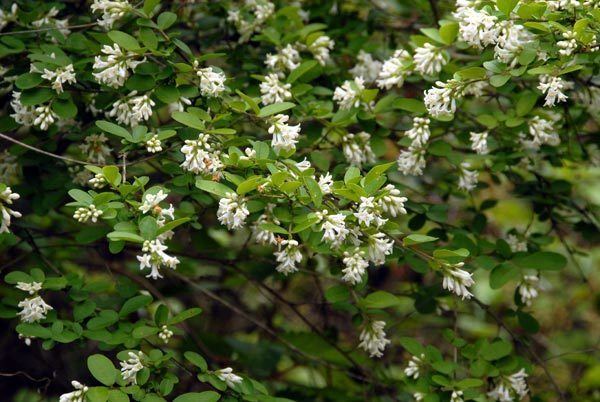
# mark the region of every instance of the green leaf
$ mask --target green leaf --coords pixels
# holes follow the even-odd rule
[[[211,391],[204,391],[206,392],[195,393],[197,392],[187,393],[179,396],[172,401],[174,402],[215,402],[219,400],[221,396],[217,392]]]
[[[173,325],[182,322],[202,313],[202,309],[198,307],[194,308],[191,308],[183,311],[173,317],[169,322],[170,325]]]
[[[314,60],[310,60],[304,62],[294,69],[289,75],[287,79],[287,83],[293,83],[309,71],[318,65],[318,62]]]
[[[164,12],[159,15],[157,19],[157,23],[160,29],[165,30],[167,29],[175,23],[177,19],[177,15],[171,12]]]
[[[371,293],[364,298],[363,301],[365,308],[374,309],[379,309],[391,307],[396,306],[402,303],[401,299],[394,295],[388,292],[384,291],[378,291]]]
[[[85,395],[86,399],[87,402],[105,402],[108,400],[109,396],[109,391],[107,388],[103,387],[90,387],[86,393]]]
[[[88,194],[88,193],[78,189],[73,189],[68,191],[68,194],[75,200],[81,203],[88,204],[92,204],[93,200],[92,196]]]
[[[508,262],[497,265],[491,272],[490,275],[490,287],[493,289],[499,289],[511,280],[516,279],[520,274],[520,270],[514,265]]]
[[[205,126],[204,122],[199,118],[192,114],[187,112],[176,111],[171,114],[172,118],[176,121],[190,127],[200,130],[204,130]]]
[[[511,13],[517,4],[519,0],[498,0],[496,1],[498,9],[503,12],[506,16],[510,16]]]
[[[33,106],[41,104],[46,102],[55,97],[56,93],[52,90],[48,88],[35,88],[31,89],[23,90],[20,97],[20,101],[23,106]]]
[[[504,340],[498,340],[490,344],[484,344],[480,352],[482,356],[485,360],[491,361],[500,359],[510,354],[512,350],[512,345],[508,342]]]
[[[33,88],[41,84],[44,80],[39,73],[26,73],[21,75],[16,79],[15,84],[19,89],[28,89]]]
[[[531,254],[517,257],[512,260],[513,263],[522,268],[527,269],[533,269],[543,271],[545,270],[550,271],[561,270],[566,266],[567,260],[564,256],[558,253],[550,252],[538,252]]]
[[[398,98],[394,103],[394,108],[404,110],[409,112],[422,114],[427,111],[422,101],[417,99],[409,98]]]
[[[221,198],[226,197],[228,193],[235,193],[235,191],[223,184],[217,182],[205,180],[198,178],[195,183],[196,187],[202,190],[216,195]]]
[[[403,245],[406,246],[431,242],[438,240],[438,238],[425,235],[417,234],[413,234],[406,236],[403,240]]]
[[[123,392],[119,390],[113,389],[114,390],[109,390],[108,395],[108,402],[129,402],[130,400],[128,395]]]
[[[107,234],[107,238],[113,241],[127,241],[136,243],[140,243],[140,244],[144,242],[144,238],[134,233],[127,232],[121,231],[114,231],[112,232]]]
[[[236,90],[236,92],[246,103],[253,111],[257,116],[260,112],[260,108],[257,103],[254,99],[238,90]]]
[[[143,307],[144,307],[151,303],[153,299],[150,295],[139,295],[131,298],[124,303],[119,313],[119,317],[124,317],[131,313],[132,313]]]
[[[456,74],[460,79],[465,80],[481,80],[487,78],[487,73],[485,69],[481,67],[468,67],[461,70],[456,73]]]
[[[100,354],[95,354],[88,357],[87,362],[87,366],[92,376],[104,385],[109,386],[113,385],[116,381],[117,371],[114,366],[110,359]]]
[[[307,188],[312,201],[316,207],[320,207],[322,203],[323,195],[320,187],[315,179],[311,177],[305,176],[304,175],[303,179]]]
[[[439,30],[440,37],[444,43],[448,45],[452,44],[455,40],[457,36],[459,27],[457,22],[450,22],[441,26]]]
[[[208,368],[207,362],[206,361],[202,356],[197,353],[190,351],[188,351],[184,353],[185,360],[186,359],[187,360],[191,363],[200,368],[202,372],[205,372]]]
[[[262,108],[258,114],[259,117],[266,117],[283,112],[296,106],[294,103],[288,102],[283,102],[279,103],[271,104]]]
[[[143,339],[156,334],[159,332],[159,329],[155,327],[143,326],[142,326],[135,328],[132,332],[132,334],[133,338],[138,339]]]
[[[131,134],[124,128],[116,124],[106,121],[100,120],[95,123],[97,127],[108,133],[112,134],[119,137],[124,138],[133,143],[133,138]]]
[[[124,32],[118,31],[111,31],[107,33],[108,37],[121,47],[127,50],[131,51],[140,49],[140,46],[137,40],[132,36]]]

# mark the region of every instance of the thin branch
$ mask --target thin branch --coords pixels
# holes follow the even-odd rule
[[[64,27],[50,27],[28,30],[15,31],[7,32],[0,32],[0,36],[8,36],[12,35],[25,34],[43,32],[57,30],[62,30],[67,29],[71,30],[76,29],[92,27],[98,25],[98,22],[89,23]]]

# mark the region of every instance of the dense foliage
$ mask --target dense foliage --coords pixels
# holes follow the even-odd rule
[[[600,79],[600,4],[597,0],[317,1],[171,1],[149,0],[37,1],[2,2],[0,14],[1,95],[4,101],[0,119],[0,248],[2,340],[0,379],[2,399],[20,402],[407,401],[600,401],[598,250]]]

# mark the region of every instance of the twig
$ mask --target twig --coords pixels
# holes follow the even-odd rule
[[[64,27],[51,27],[43,28],[28,30],[5,32],[0,33],[0,36],[7,36],[21,34],[25,34],[42,32],[56,30],[62,30],[67,29],[71,30],[75,29],[92,27],[98,25],[98,22],[89,23]]]

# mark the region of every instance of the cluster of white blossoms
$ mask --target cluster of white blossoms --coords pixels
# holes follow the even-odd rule
[[[415,117],[413,120],[413,125],[411,129],[405,132],[405,136],[411,139],[411,144],[408,148],[401,151],[397,159],[398,170],[405,175],[421,175],[426,165],[425,154],[425,146],[429,139],[431,133],[429,128],[430,120],[427,118]]]
[[[100,189],[106,186],[107,182],[107,180],[105,176],[101,173],[95,173],[93,177],[88,180],[88,184],[93,188],[96,189]]]
[[[220,199],[217,213],[217,217],[221,224],[227,226],[229,230],[241,228],[245,225],[245,220],[249,214],[244,197],[238,196],[235,192],[230,192],[224,197]]]
[[[287,45],[274,54],[266,54],[265,64],[268,68],[276,73],[280,77],[284,76],[283,72],[287,69],[290,72],[299,66],[301,59],[299,51],[292,44],[287,44]]]
[[[517,235],[513,234],[509,234],[505,239],[513,253],[520,252],[524,252],[528,251],[527,240],[521,240]]]
[[[413,58],[414,60],[414,69],[423,75],[433,76],[439,74],[444,66],[446,65],[449,59],[444,50],[435,46],[430,43],[426,43],[421,47],[416,48]]]
[[[16,286],[17,289],[27,292],[31,297],[26,298],[18,303],[18,307],[23,309],[17,313],[23,323],[34,323],[46,318],[46,314],[53,309],[50,305],[48,305],[38,293],[42,288],[42,283],[36,282],[28,283],[18,282]]]
[[[461,163],[459,170],[459,176],[458,187],[463,190],[468,191],[472,191],[476,186],[478,182],[479,172],[475,170],[471,170],[471,166],[470,163],[465,161]]]
[[[521,281],[518,285],[518,292],[521,300],[526,306],[531,306],[533,299],[538,298],[540,286],[539,281],[539,277],[532,275],[524,275]]]
[[[333,96],[333,100],[337,102],[340,109],[345,110],[360,106],[362,102],[360,97],[365,89],[364,80],[362,77],[356,77],[352,80],[348,80],[343,83],[341,87],[336,87]]]
[[[9,10],[0,9],[0,30],[4,29],[10,22],[16,21],[17,17],[18,7],[19,6],[15,3],[14,2]]]
[[[97,208],[93,203],[88,206],[84,207],[80,207],[76,209],[72,217],[78,221],[78,222],[83,223],[87,222],[90,219],[92,223],[96,223],[99,217],[103,215],[104,211]]]
[[[184,170],[192,172],[196,174],[208,174],[217,175],[224,166],[220,159],[220,151],[216,149],[209,141],[210,137],[208,134],[200,133],[197,140],[185,140],[185,145],[181,148],[181,152],[185,155],[185,159],[180,165]]]
[[[393,247],[394,243],[393,240],[383,233],[379,232],[369,236],[367,241],[368,247],[367,251],[369,260],[377,265],[381,265],[385,263],[385,257],[393,253]]]
[[[363,131],[356,134],[352,133],[346,133],[342,138],[342,150],[347,161],[351,166],[361,167],[366,164],[373,163],[377,160],[370,145],[370,139],[371,137],[369,133]]]
[[[18,200],[21,196],[17,193],[13,192],[10,187],[4,187],[0,192],[0,211],[2,220],[0,226],[0,233],[6,233],[10,232],[9,228],[11,224],[12,217],[19,218],[22,216],[20,212],[14,210],[9,206],[13,205],[13,201]]]
[[[420,375],[420,371],[424,364],[425,356],[426,355],[422,354],[418,357],[416,356],[412,356],[407,366],[404,370],[405,375],[410,378],[418,379]]]
[[[271,145],[276,152],[286,151],[286,152],[294,150],[297,143],[301,128],[300,124],[294,125],[288,125],[289,115],[277,114],[270,119],[271,124],[267,131],[272,135]]]
[[[412,60],[410,53],[403,49],[399,49],[394,52],[393,56],[386,60],[385,61],[382,66],[378,76],[377,83],[380,88],[389,89],[395,86],[402,87],[405,77],[411,74]]]
[[[84,139],[83,143],[79,145],[79,148],[89,162],[100,164],[106,163],[106,158],[111,155],[112,149],[107,145],[108,139],[104,134],[93,134],[88,136]]]
[[[378,205],[374,202],[374,197],[360,197],[360,202],[358,207],[358,211],[352,214],[357,218],[359,224],[369,228],[373,223],[375,227],[379,227],[385,224],[388,220],[381,217]]]
[[[262,225],[268,223],[272,223],[278,226],[280,222],[273,214],[273,210],[276,204],[269,203],[266,207],[264,213],[260,215],[258,219],[253,223],[252,228],[252,234],[255,241],[259,244],[266,245],[270,244],[273,245],[277,245],[277,239],[273,232],[269,230],[262,227]]]
[[[526,148],[534,149],[538,149],[540,146],[545,144],[553,146],[560,144],[560,139],[552,121],[542,118],[539,116],[534,116],[529,122],[529,132],[532,138],[531,140],[524,139],[522,142]]]
[[[343,261],[345,267],[342,271],[343,275],[342,280],[351,284],[354,285],[362,281],[362,276],[364,275],[369,264],[365,257],[365,252],[357,248],[351,252],[345,251]]]
[[[494,49],[496,59],[512,67],[516,66],[518,62],[518,57],[521,53],[527,44],[531,43],[536,37],[524,27],[509,20],[502,23],[502,27],[497,38],[496,45]],[[543,55],[542,52],[540,52],[537,57],[542,59]]]
[[[227,21],[234,24],[240,36],[239,43],[245,42],[251,37],[253,33],[259,31],[264,23],[273,13],[275,9],[274,4],[267,0],[245,0],[244,5],[241,9],[229,9],[228,14]]]
[[[137,385],[137,373],[142,370],[144,366],[142,361],[145,357],[144,353],[140,351],[136,352],[128,352],[129,359],[120,362],[121,370],[121,375],[126,384],[131,385]]]
[[[55,27],[60,31],[63,36],[69,35],[71,31],[68,28],[69,24],[68,22],[68,18],[63,19],[59,19],[55,18],[59,13],[59,9],[53,6],[50,10],[39,19],[34,21],[30,24],[37,28],[48,27]],[[52,42],[56,42],[56,39],[51,37]]]
[[[314,40],[306,47],[308,51],[312,53],[314,58],[322,65],[325,66],[330,59],[330,51],[335,47],[335,43],[329,36],[323,35],[318,37]]]
[[[260,83],[261,99],[263,104],[265,105],[282,102],[291,98],[292,96],[290,91],[291,87],[291,84],[281,82],[277,74],[271,73],[264,77],[264,81]]]
[[[154,134],[151,138],[147,140],[145,144],[147,152],[151,153],[155,153],[159,152],[163,150],[162,145],[162,143],[158,136],[159,135]]]
[[[456,102],[463,96],[463,83],[455,79],[451,79],[446,82],[437,81],[433,87],[424,92],[424,104],[428,111],[433,117],[437,117],[454,114],[456,110]]]
[[[231,388],[235,387],[235,385],[241,383],[243,380],[243,378],[233,373],[233,372],[232,368],[228,367],[224,368],[216,371],[215,373],[220,380],[225,382],[227,386]]]
[[[378,77],[382,67],[382,63],[380,61],[373,59],[372,55],[362,50],[361,49],[357,57],[357,63],[353,68],[349,70],[353,77],[361,77],[365,83],[374,83]]]
[[[151,272],[146,276],[156,280],[156,279],[164,277],[160,274],[161,265],[175,270],[180,260],[176,257],[168,255],[165,251],[169,248],[163,244],[163,239],[159,238],[152,240],[145,240],[142,247],[142,251],[144,254],[136,256],[136,257],[140,264],[140,270],[147,268],[151,268]]]
[[[366,351],[372,357],[379,357],[383,356],[383,351],[388,344],[390,344],[390,340],[386,338],[386,334],[384,330],[386,323],[383,321],[373,321],[366,325],[360,335],[359,340],[360,340],[359,347]]]
[[[278,264],[276,267],[277,271],[285,275],[298,271],[297,265],[302,261],[303,257],[299,247],[299,243],[293,239],[286,239],[278,241],[278,251],[274,252],[274,255]]]
[[[457,390],[453,390],[451,395],[450,402],[464,402],[463,395],[463,391]]]
[[[200,79],[200,92],[203,96],[210,97],[217,97],[223,93],[226,90],[225,85],[226,77],[224,73],[216,70],[213,67],[199,68],[199,63],[196,61],[194,61],[194,66],[197,75]]]
[[[425,117],[413,117],[413,125],[411,129],[405,132],[405,136],[412,140],[411,146],[416,147],[421,147],[427,143],[429,139],[431,134],[429,125],[430,123],[430,119]]]
[[[487,154],[489,152],[488,147],[487,141],[488,135],[488,131],[478,133],[476,132],[470,132],[471,147],[473,151],[474,151],[478,154],[483,155]]]
[[[441,272],[443,276],[443,288],[460,296],[464,299],[470,299],[472,295],[467,288],[471,286],[475,283],[472,278],[472,274],[462,269],[465,263],[461,262],[456,264],[444,263],[441,268]]]
[[[63,92],[63,84],[69,83],[73,84],[76,83],[76,77],[73,66],[74,65],[70,64],[64,67],[59,67],[54,70],[50,70],[45,68],[41,77],[51,82],[52,82],[52,88],[59,94]]]
[[[15,113],[10,115],[16,122],[24,126],[35,126],[42,130],[47,130],[54,122],[58,120],[58,116],[52,109],[50,104],[43,104],[36,107],[34,106],[24,106],[21,102],[21,92],[13,92],[13,98],[10,103]]]
[[[158,337],[166,344],[169,342],[170,338],[174,335],[173,331],[169,330],[169,328],[165,325],[164,324],[161,328],[161,331],[158,333]]]
[[[330,244],[334,248],[338,248],[343,243],[350,232],[346,227],[345,220],[347,216],[341,213],[335,214],[330,214],[326,209],[321,212],[316,212],[317,216],[322,223],[320,229],[323,233],[322,239]]]
[[[400,195],[400,191],[391,184],[387,184],[383,189],[384,192],[380,199],[379,198],[378,204],[382,209],[386,213],[392,216],[392,217],[396,217],[401,214],[408,214],[403,204],[409,199]]]
[[[85,402],[86,398],[85,395],[88,391],[88,387],[74,380],[75,381],[71,381],[71,384],[75,390],[71,392],[60,395],[59,402]]]
[[[124,16],[131,8],[131,6],[127,0],[94,0],[91,9],[94,13],[102,13],[101,19],[98,20],[98,25],[106,29],[110,29],[116,21]]]
[[[155,102],[150,98],[149,94],[137,95],[137,91],[131,91],[125,98],[115,101],[112,105],[112,109],[107,115],[116,119],[120,123],[134,127],[143,121],[147,121],[152,116],[153,112],[152,107],[155,106]]]
[[[569,98],[562,92],[570,86],[560,77],[545,75],[540,75],[539,79],[540,82],[537,88],[545,95],[545,101],[544,106],[551,107],[561,102],[564,102]]]
[[[470,7],[460,7],[453,15],[458,20],[459,26],[458,39],[478,48],[484,48],[485,46],[495,44],[499,35],[501,26],[497,23],[497,17],[490,14],[485,10],[480,10]]]
[[[160,206],[160,203],[164,201],[169,196],[161,189],[155,194],[145,194],[142,204],[139,206],[138,210],[145,214],[150,213],[156,216],[156,219],[159,226],[163,226],[167,218],[174,219],[174,207],[170,202],[168,207],[166,208]]]
[[[559,53],[562,56],[569,56],[578,48],[578,44],[575,33],[572,31],[566,31],[562,33],[563,40],[557,42],[557,46],[560,48]]]
[[[520,401],[527,395],[528,391],[526,380],[528,376],[522,368],[521,370],[509,376],[502,376],[497,379],[495,388],[487,393],[488,397],[495,401],[502,402],[507,402]]]
[[[141,60],[136,59],[139,57],[136,53],[128,51],[123,51],[116,42],[113,46],[104,45],[101,50],[104,56],[96,56],[93,66],[93,69],[98,71],[93,73],[94,78],[100,83],[115,88],[122,87],[130,76],[131,72],[135,70],[137,66],[145,61],[145,58]]]

